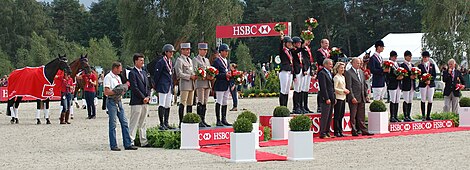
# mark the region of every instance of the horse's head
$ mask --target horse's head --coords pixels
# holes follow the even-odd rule
[[[88,62],[88,60],[87,55],[89,54],[85,54],[85,56],[81,55],[79,60],[80,62],[80,66],[79,68],[83,70],[85,70],[89,68],[90,66]]]
[[[66,54],[63,55],[63,56],[59,54],[57,59],[59,63],[58,66],[59,64],[59,69],[64,71],[66,72],[70,72],[71,70],[68,64],[67,63],[68,61],[66,57]]]

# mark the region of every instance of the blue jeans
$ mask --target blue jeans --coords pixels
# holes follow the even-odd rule
[[[72,94],[70,93],[62,93],[61,104],[61,106],[63,106],[62,112],[65,112],[69,110],[71,106],[72,96]]]
[[[121,101],[117,102],[113,99],[108,98],[106,102],[107,107],[109,116],[109,140],[111,149],[113,148],[117,148],[116,135],[116,117],[118,117],[121,127],[123,138],[123,143],[125,148],[127,148],[131,146],[131,140],[129,132],[128,124],[128,120],[126,119],[123,107]]]
[[[96,95],[96,93],[95,92],[85,91],[85,98],[87,106],[88,116],[89,117],[97,116],[96,115],[96,106],[94,104],[94,99]]]
[[[238,105],[238,94],[237,85],[233,85],[235,86],[231,86],[230,89],[231,94],[233,101],[233,107],[237,107]],[[234,88],[233,90],[231,89]]]

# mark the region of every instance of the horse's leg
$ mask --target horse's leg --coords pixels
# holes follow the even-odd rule
[[[35,124],[41,124],[40,118],[41,108],[41,103],[42,103],[40,99],[36,99],[37,109],[35,116],[36,120],[37,118],[37,123]]]
[[[18,111],[19,105],[23,97],[21,96],[19,97],[17,97],[15,102],[14,109],[13,109],[15,113],[15,123],[17,124],[19,123],[18,116]]]
[[[85,91],[83,88],[82,93],[82,109],[87,109],[87,105],[85,97]]]
[[[11,116],[11,120],[10,122],[12,125],[15,121],[15,115],[14,106],[13,108],[14,104],[16,98],[13,98],[8,100],[7,109],[7,115],[10,116]]]
[[[75,104],[77,108],[80,108],[78,101],[77,97],[78,99],[77,95],[79,91],[79,85],[77,80],[77,86],[74,91],[73,98]]]
[[[49,98],[45,100],[44,115],[46,120],[46,124],[51,124],[50,120],[49,119],[49,106],[50,100]]]

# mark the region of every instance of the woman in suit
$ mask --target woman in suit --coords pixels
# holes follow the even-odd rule
[[[423,53],[422,51],[422,63],[418,65],[418,68],[421,69],[422,75],[426,73],[431,74],[432,77],[431,80],[425,81],[420,80],[419,83],[420,92],[421,96],[421,109],[422,119],[423,121],[427,120],[431,120],[430,115],[432,108],[433,97],[435,89],[435,80],[434,80],[436,76],[436,66],[432,63],[429,61],[430,55],[428,51],[424,51]],[[426,109],[426,101],[428,101],[428,106],[426,111]]]
[[[401,84],[402,94],[404,99],[403,106],[404,120],[405,122],[409,122],[414,121],[411,117],[411,113],[412,101],[414,94],[415,89],[416,87],[415,82],[416,76],[411,74],[411,68],[415,66],[411,63],[412,56],[411,52],[407,50],[404,54],[405,60],[400,66],[407,70],[409,75],[404,77]]]
[[[397,58],[397,54],[395,51],[391,51],[390,54],[390,59],[394,64],[394,66],[390,68],[391,70],[387,75],[387,88],[390,95],[390,122],[401,122],[398,118],[398,113],[399,103],[401,95],[401,88],[400,90],[401,81],[404,77],[400,75],[401,76],[397,76],[395,73],[398,67],[398,63],[396,62]]]
[[[344,116],[345,108],[345,103],[346,95],[350,93],[348,89],[346,89],[346,84],[344,75],[345,69],[345,63],[341,62],[337,62],[333,69],[333,72],[335,75],[333,79],[336,96],[336,103],[334,107],[334,135],[337,137],[343,137],[342,120]]]

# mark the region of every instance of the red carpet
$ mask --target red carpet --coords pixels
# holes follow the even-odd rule
[[[230,159],[230,145],[228,144],[223,144],[225,145],[212,146],[202,147],[199,151],[215,155],[223,157]],[[286,156],[283,156],[266,152],[258,151],[256,151],[256,158],[258,162],[273,161],[284,161],[287,159]]]
[[[404,132],[394,132],[386,134],[376,134],[372,136],[350,136],[338,138],[339,137],[327,139],[321,139],[318,137],[314,137],[314,142],[329,142],[333,141],[352,140],[364,139],[379,138],[391,137],[400,136],[405,136],[412,135],[427,134],[444,133],[449,132],[466,131],[470,131],[470,128],[458,127],[454,128],[435,129],[427,130],[410,131]],[[264,142],[260,142],[260,147],[281,146],[289,144],[287,140],[270,140],[272,141]]]

